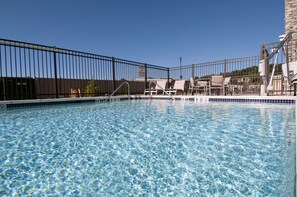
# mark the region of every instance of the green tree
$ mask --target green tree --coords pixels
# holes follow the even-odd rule
[[[92,80],[88,82],[85,88],[84,94],[87,96],[92,96],[90,97],[97,96],[98,96],[99,92],[99,88],[96,83],[95,80]]]

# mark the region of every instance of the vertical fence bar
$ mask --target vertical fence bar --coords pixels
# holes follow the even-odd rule
[[[28,77],[27,72],[27,60],[26,56],[27,58],[26,52],[26,48],[23,48],[24,56],[24,65],[25,71],[24,69],[25,74],[24,72],[24,77],[28,79],[26,80],[25,81],[25,97],[27,100],[29,96],[30,99],[30,96],[28,94],[28,85],[31,80],[30,81],[30,77]]]
[[[115,78],[115,59],[116,58],[112,57],[112,80],[113,88],[112,92],[115,91],[116,87]]]
[[[54,75],[55,79],[55,95],[57,99],[58,97],[58,83],[57,72],[57,68],[56,53],[56,49],[54,45],[53,49],[53,53],[54,57],[53,56],[54,60],[54,73],[55,77]]]
[[[35,51],[33,48],[32,53],[32,68],[31,65],[31,60],[30,63],[29,63],[32,70],[33,68],[32,72],[32,76],[35,81],[36,81],[36,60]],[[37,99],[38,97],[38,91],[37,93],[36,83],[34,83],[35,85],[34,84],[34,89],[32,87],[32,90],[36,90],[35,91],[35,95]]]
[[[2,95],[4,100],[5,96],[4,98],[4,88],[5,90],[4,85],[4,78],[1,77],[3,77],[2,72],[2,52],[1,51],[2,47],[0,44],[0,81],[1,79],[0,83],[0,85],[2,80],[3,85],[2,83],[2,87],[1,86],[0,89],[2,88],[2,92],[0,93],[2,94],[0,98],[1,101],[2,99]]]
[[[21,99],[19,98],[23,99],[24,94],[23,89],[23,75],[22,68],[23,70],[22,65],[22,58],[21,51],[21,47],[19,47],[19,60],[20,76],[20,81],[19,83],[17,82],[17,85],[19,85],[19,89],[20,88],[17,93],[18,94],[17,99]],[[18,81],[18,77],[17,79],[16,81]]]
[[[15,92],[13,93],[14,99],[17,99],[15,100],[19,99],[19,95],[18,82],[18,68],[17,53],[16,46],[14,46],[14,57],[15,71],[15,84],[13,83],[14,79],[13,81],[12,79],[12,85],[15,85]]]
[[[227,69],[227,61],[228,60],[224,59],[224,72],[223,76],[226,77]]]
[[[167,69],[167,84],[169,84],[170,75],[170,71],[168,67]],[[165,85],[165,87],[166,87],[166,86]],[[168,87],[169,87],[169,86],[168,85]]]
[[[5,68],[6,80],[8,77],[8,73],[7,69],[8,71],[7,64],[7,52],[6,45],[4,46],[4,50],[5,64]],[[7,82],[5,85],[5,80],[3,80],[3,86],[4,92],[3,90],[4,94],[4,100],[8,99],[7,98],[7,87],[6,89],[7,85],[6,86]]]
[[[147,64],[145,62],[145,89],[149,88],[147,86]]]
[[[11,67],[10,71],[11,72],[10,74],[11,80],[10,87],[11,85],[11,90],[10,94],[9,92],[7,93],[11,95],[10,96],[10,98],[14,99],[14,90],[15,88],[13,86],[13,73],[12,75],[13,71],[13,68],[12,63],[13,65],[12,58],[12,53],[11,46],[9,46],[10,63],[10,69]]]

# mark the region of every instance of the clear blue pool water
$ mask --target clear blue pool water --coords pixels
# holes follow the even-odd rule
[[[146,100],[138,101],[134,100],[108,103],[69,105],[11,110],[0,112],[0,196],[138,196],[268,196],[285,197],[294,196],[295,156],[295,118],[294,105],[220,103],[197,103],[189,101],[180,101]]]

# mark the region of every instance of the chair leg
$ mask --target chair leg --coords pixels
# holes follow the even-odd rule
[[[193,93],[193,88],[191,88],[191,92],[190,95],[194,94]]]

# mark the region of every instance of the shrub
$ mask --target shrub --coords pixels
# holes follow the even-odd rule
[[[99,92],[99,88],[96,83],[95,80],[92,80],[88,82],[85,88],[84,95],[87,96],[93,97],[94,96],[98,96]]]

